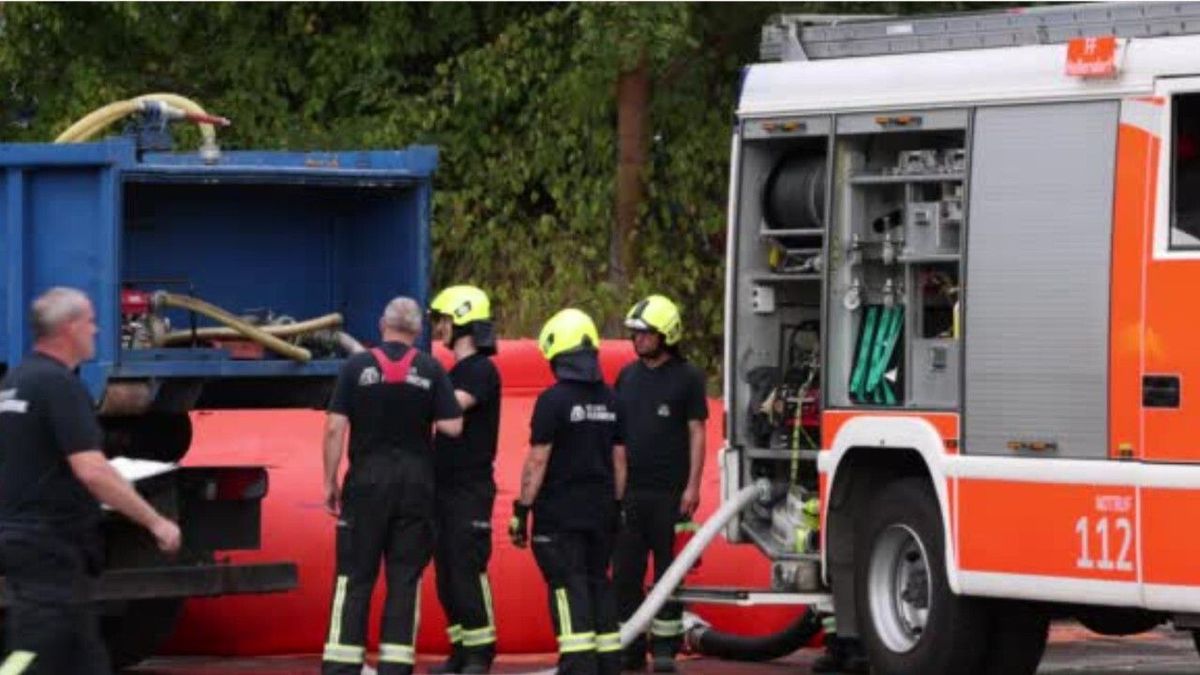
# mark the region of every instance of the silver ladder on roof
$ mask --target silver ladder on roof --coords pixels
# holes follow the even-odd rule
[[[763,27],[759,53],[762,61],[793,61],[1007,47],[1026,45],[1064,43],[1073,38],[1109,35],[1125,38],[1143,38],[1195,34],[1200,33],[1200,2],[1121,2],[1113,3],[1076,4],[945,15],[879,18],[793,14],[776,15]]]

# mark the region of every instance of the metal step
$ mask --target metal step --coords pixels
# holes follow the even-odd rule
[[[814,449],[784,449],[754,448],[752,447],[745,450],[747,457],[753,459],[762,459],[790,461],[794,459],[799,461],[812,463],[817,461],[821,451]],[[755,277],[755,281],[759,280]]]
[[[769,274],[758,274],[750,276],[750,282],[760,284],[780,284],[800,282],[819,282],[823,280],[823,275],[819,273],[771,273]]]
[[[762,589],[723,587],[696,587],[680,587],[673,596],[674,600],[686,603],[732,605],[745,607],[752,606],[775,605],[791,606],[802,605],[814,605],[825,611],[832,611],[832,596],[829,592],[800,593]]]
[[[1008,47],[1024,45],[1065,43],[1073,38],[1109,35],[1126,38],[1140,38],[1200,34],[1200,2],[1119,2],[1112,3],[1074,4],[945,15],[859,20],[837,17],[825,19],[812,15],[783,14],[772,17],[763,28],[759,54],[762,61],[792,61]]]
[[[776,229],[764,227],[760,230],[760,236],[767,238],[790,238],[805,237],[809,238],[818,237],[824,237],[826,232],[824,228],[784,229]]]
[[[862,174],[850,177],[848,182],[852,185],[876,185],[922,183],[948,183],[963,182],[966,174],[958,173],[950,174],[906,174],[882,175]]]

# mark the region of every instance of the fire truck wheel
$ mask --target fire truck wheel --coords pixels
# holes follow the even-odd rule
[[[1037,670],[1047,643],[1049,631],[1049,618],[1047,613],[1026,603],[1002,601],[989,601],[987,605],[991,626],[983,675],[1033,675]]]
[[[1075,615],[1076,620],[1089,630],[1098,634],[1108,636],[1127,636],[1147,632],[1164,623],[1169,619],[1166,615],[1141,609],[1128,608],[1089,607],[1080,609]]]
[[[987,618],[984,606],[978,600],[956,596],[948,586],[944,565],[943,523],[936,498],[926,479],[911,477],[888,483],[869,503],[855,542],[855,591],[859,630],[876,675],[959,675],[980,670],[987,640]]]

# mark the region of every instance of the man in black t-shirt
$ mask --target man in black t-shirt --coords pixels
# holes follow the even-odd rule
[[[681,317],[675,304],[662,295],[652,295],[636,304],[628,313],[625,324],[633,333],[633,343],[639,359],[625,367],[616,379],[616,393],[622,409],[622,433],[628,456],[628,492],[625,501],[625,526],[618,536],[614,561],[614,581],[621,620],[628,620],[644,599],[644,581],[648,555],[653,553],[655,580],[659,580],[674,559],[674,545],[677,529],[687,527],[698,504],[705,449],[705,425],[707,406],[703,373],[680,356],[677,349],[682,333]],[[683,630],[680,603],[668,602],[654,619],[650,629],[654,671],[675,672],[674,657],[680,647]],[[626,648],[623,659],[626,669],[642,670],[645,666],[646,643],[643,636]]]
[[[599,342],[593,321],[581,311],[567,308],[550,319],[539,336],[539,347],[550,363],[557,381],[537,398],[531,424],[531,447],[523,469],[520,492],[508,530],[514,545],[523,548],[528,542],[527,516],[533,510],[533,553],[549,589],[550,608],[559,646],[558,675],[611,675],[620,671],[620,640],[608,569],[624,483],[624,451],[618,444],[618,417],[615,396],[601,378],[597,350]]]
[[[44,675],[111,673],[91,599],[92,583],[103,567],[103,543],[100,529],[101,501],[150,531],[161,551],[173,554],[180,546],[180,528],[153,509],[108,463],[102,451],[102,434],[94,415],[92,398],[73,372],[80,363],[93,357],[96,329],[94,309],[82,291],[60,287],[49,290],[34,301],[30,317],[35,341],[32,354],[0,380],[0,564],[4,571],[9,604],[5,618],[8,655],[0,666],[0,672]]]
[[[437,543],[434,554],[439,598],[447,615],[452,652],[446,663],[430,671],[434,673],[488,673],[494,656],[496,631],[487,565],[491,554],[491,518],[496,489],[493,473],[499,430],[501,383],[499,373],[489,357],[496,352],[489,298],[477,287],[463,285],[446,288],[429,305],[434,338],[443,341],[454,354],[455,364],[449,375],[458,402],[465,412],[462,436],[436,435],[434,463],[436,482],[435,513]]]
[[[323,654],[324,675],[359,675],[363,665],[370,600],[382,557],[387,583],[378,672],[382,675],[409,675],[414,667],[420,577],[431,556],[434,542],[433,430],[450,437],[462,433],[462,413],[445,372],[434,358],[417,350],[413,343],[422,330],[421,309],[413,299],[399,297],[389,302],[380,321],[382,345],[347,359],[338,377],[329,408],[324,440],[325,500],[328,511],[338,516],[336,536],[337,570],[329,631]],[[349,469],[342,487],[337,481],[347,429],[349,433]]]

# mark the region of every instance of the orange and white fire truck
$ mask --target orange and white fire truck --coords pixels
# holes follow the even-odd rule
[[[775,588],[834,609],[840,634],[862,638],[877,674],[1033,673],[1044,649],[1048,619],[1067,615],[1104,634],[1133,634],[1169,622],[1182,631],[1200,628],[1200,3],[1127,3],[1067,6],[925,18],[812,23],[802,17],[780,16],[763,30],[764,62],[744,69],[732,145],[725,360],[726,436],[721,465],[726,496],[765,478],[774,494],[728,524],[726,538],[757,545],[775,561]]]

